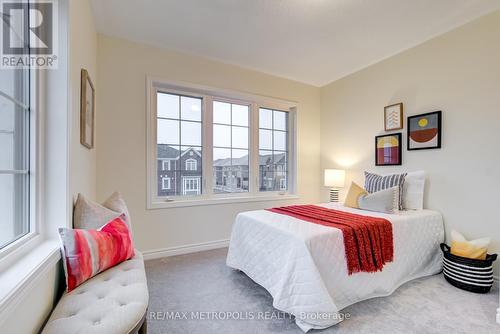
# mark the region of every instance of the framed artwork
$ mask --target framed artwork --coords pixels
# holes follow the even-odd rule
[[[434,149],[441,148],[441,137],[442,115],[442,111],[432,112],[408,117],[407,132],[407,149],[411,150]]]
[[[375,162],[376,166],[381,166],[402,165],[402,133],[397,133],[395,134],[383,135],[375,137]]]
[[[384,127],[385,131],[389,131],[401,129],[403,128],[403,103],[398,103],[384,107]]]
[[[94,147],[95,106],[95,91],[94,86],[88,74],[87,70],[83,69],[81,71],[81,84],[80,127],[80,141],[82,145],[90,149]]]

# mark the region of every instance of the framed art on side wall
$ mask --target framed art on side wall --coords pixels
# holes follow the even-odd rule
[[[95,91],[94,86],[88,74],[87,70],[83,69],[81,71],[81,89],[80,122],[80,140],[81,144],[91,150],[94,146],[94,137],[95,115]]]
[[[400,132],[395,134],[383,135],[375,137],[375,162],[376,166],[381,166],[402,165],[402,135]]]
[[[407,149],[411,150],[436,149],[441,147],[441,137],[442,115],[441,111],[432,112],[408,117],[407,134]]]

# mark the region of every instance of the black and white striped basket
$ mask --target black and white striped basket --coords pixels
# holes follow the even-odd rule
[[[493,263],[497,258],[497,254],[488,254],[485,260],[470,259],[451,254],[449,246],[443,243],[440,245],[444,255],[443,264],[443,273],[446,280],[451,284],[461,289],[477,293],[488,293],[493,285]]]

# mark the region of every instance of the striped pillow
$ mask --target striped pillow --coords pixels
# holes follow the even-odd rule
[[[59,230],[60,237],[62,244],[63,262],[66,276],[67,292],[69,292],[87,280],[101,272],[122,262],[129,259],[134,256],[134,250],[130,233],[127,225],[120,217],[111,221],[98,230],[92,230],[61,228]]]
[[[372,193],[376,192],[397,186],[399,189],[399,196],[398,201],[400,210],[403,210],[403,187],[407,173],[387,175],[385,176],[367,172],[365,170],[365,189],[368,193]]]

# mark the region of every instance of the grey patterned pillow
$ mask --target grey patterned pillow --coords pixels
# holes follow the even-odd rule
[[[367,172],[365,170],[365,189],[368,193],[372,193],[397,186],[399,187],[398,198],[398,205],[400,210],[403,210],[403,187],[407,173],[387,175],[385,176]]]
[[[390,188],[369,194],[366,194],[359,197],[358,202],[359,208],[365,210],[387,213],[396,213],[398,210],[398,200],[399,186],[394,187]]]

